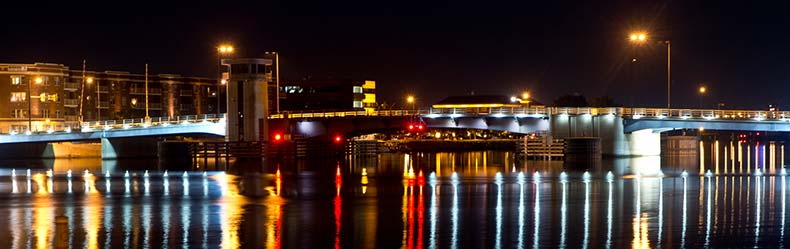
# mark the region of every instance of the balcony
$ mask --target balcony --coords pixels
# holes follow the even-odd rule
[[[80,84],[78,83],[68,83],[68,82],[64,84],[64,90],[69,91],[75,91],[80,89]]]
[[[79,99],[64,99],[63,102],[65,107],[78,107],[79,105]]]
[[[145,95],[145,89],[143,88],[131,88],[130,90],[130,94],[135,95]],[[161,89],[159,88],[149,88],[148,90],[148,94],[151,95],[161,95]]]

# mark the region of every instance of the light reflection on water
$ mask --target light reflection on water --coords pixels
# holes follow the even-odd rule
[[[732,247],[779,247],[784,241],[786,202],[786,178],[777,176],[726,176],[671,178],[620,176],[607,182],[604,171],[620,172],[611,165],[591,173],[591,181],[583,181],[581,172],[570,172],[566,182],[558,177],[561,170],[548,165],[539,178],[534,175],[536,162],[518,163],[505,158],[501,153],[490,153],[484,158],[471,158],[466,155],[432,154],[405,156],[381,156],[372,161],[358,160],[351,164],[323,163],[313,170],[297,171],[283,166],[281,175],[236,176],[212,171],[208,174],[173,172],[168,177],[158,170],[145,177],[142,171],[130,171],[129,177],[117,170],[108,177],[103,174],[84,175],[79,168],[71,179],[59,170],[49,177],[44,170],[34,170],[30,173],[0,175],[0,212],[8,218],[0,220],[0,248],[51,248],[57,242],[59,229],[52,223],[56,216],[69,216],[66,238],[73,247],[98,248],[137,248],[161,245],[165,248],[234,248],[238,247],[271,248],[318,247],[353,248],[403,247],[408,248],[504,248],[549,247],[572,248]],[[419,172],[436,172],[436,180],[426,181]],[[534,177],[518,177],[518,172],[524,172]],[[497,171],[502,173],[501,181],[495,180]],[[642,168],[624,163],[623,168]],[[478,159],[476,166],[467,164]]]

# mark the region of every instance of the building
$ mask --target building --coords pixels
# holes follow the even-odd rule
[[[371,80],[329,79],[305,79],[307,80],[289,81],[281,83],[280,92],[281,97],[280,102],[282,110],[291,112],[312,111],[349,111],[358,110],[373,111],[377,109],[376,96],[376,82]]]
[[[224,100],[217,91],[217,80],[212,78],[188,77],[169,74],[148,74],[148,90],[146,95],[146,75],[117,71],[84,71],[59,64],[43,63],[32,64],[0,64],[0,132],[5,133],[10,131],[21,132],[28,131],[28,125],[31,131],[47,131],[50,127],[67,126],[76,126],[82,113],[82,121],[112,120],[142,118],[146,117],[146,96],[149,117],[167,117],[224,112],[223,104]]]

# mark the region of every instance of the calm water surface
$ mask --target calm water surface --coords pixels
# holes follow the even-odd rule
[[[567,180],[558,178],[563,166],[554,162],[513,162],[509,153],[481,152],[477,153],[392,154],[369,158],[356,158],[342,162],[314,162],[282,167],[278,176],[275,168],[268,169],[272,174],[238,176],[216,172],[189,172],[153,170],[146,176],[143,165],[136,169],[111,168],[76,162],[62,163],[49,176],[46,168],[28,171],[24,168],[0,170],[0,216],[0,248],[51,248],[64,241],[74,248],[138,248],[151,247],[174,248],[531,248],[543,247],[592,248],[712,247],[716,248],[783,247],[785,242],[787,178],[779,176],[735,176],[672,178],[651,177],[649,172],[657,172],[658,158],[636,159],[604,163],[601,169],[591,171],[591,180],[585,181],[581,172],[568,172]],[[68,216],[67,224],[55,226],[55,216]],[[610,170],[616,174],[610,182],[604,175]],[[438,175],[434,182],[429,175],[431,171]],[[542,172],[538,179],[532,174],[535,170]],[[73,170],[69,179],[67,169]]]

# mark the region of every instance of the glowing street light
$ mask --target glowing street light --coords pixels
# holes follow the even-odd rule
[[[530,93],[528,92],[524,92],[521,94],[522,100],[526,100],[530,98]]]
[[[706,93],[706,89],[707,90],[705,86],[700,86],[698,91],[699,91],[700,94],[702,94]]]
[[[646,41],[647,39],[647,35],[643,32],[637,32],[639,33],[634,33],[630,34],[629,39],[631,42],[638,43],[642,43]]]

